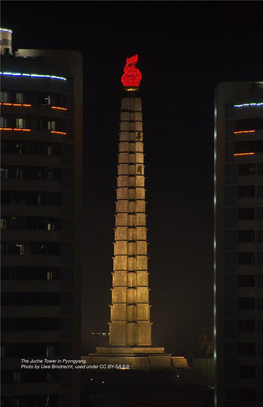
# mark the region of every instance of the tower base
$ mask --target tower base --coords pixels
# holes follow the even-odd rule
[[[98,369],[102,368],[105,369],[130,369],[147,370],[158,369],[160,370],[173,368],[177,367],[188,367],[187,360],[183,357],[174,357],[170,354],[164,353],[164,347],[144,346],[128,346],[122,347],[112,346],[96,347],[96,353],[86,356],[82,356],[82,360],[86,360],[86,367],[88,370],[89,366],[98,366]]]

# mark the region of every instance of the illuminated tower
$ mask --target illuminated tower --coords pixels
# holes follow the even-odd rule
[[[128,94],[121,102],[118,166],[116,213],[115,220],[115,234],[112,282],[112,297],[110,331],[110,345],[117,346],[133,345],[146,346],[151,346],[151,331],[149,297],[148,278],[147,239],[145,206],[145,189],[142,115],[141,98],[136,97],[135,91],[139,88],[141,73],[135,66],[139,56],[135,56],[127,59],[122,82]]]
[[[103,366],[122,365],[128,366],[133,369],[143,369],[148,370],[154,368],[162,369],[172,367],[187,367],[187,363],[184,357],[173,357],[169,354],[164,353],[164,347],[152,347],[148,279],[147,238],[145,203],[145,190],[142,113],[141,100],[137,94],[142,76],[140,72],[135,66],[138,60],[138,55],[127,58],[122,79],[122,83],[127,94],[121,101],[118,167],[114,249],[112,283],[111,321],[109,322],[110,332],[109,346],[96,347],[96,353],[81,357],[90,365],[103,363]]]

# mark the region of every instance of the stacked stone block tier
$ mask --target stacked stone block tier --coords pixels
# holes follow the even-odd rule
[[[117,183],[114,249],[112,281],[112,295],[110,333],[110,346],[151,346],[151,328],[149,298],[148,274],[147,239],[145,191],[143,129],[141,99],[134,97],[127,97],[122,99],[120,118],[120,126]]]

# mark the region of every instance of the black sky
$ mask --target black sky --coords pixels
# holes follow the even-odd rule
[[[213,111],[215,86],[222,81],[263,80],[263,45],[262,2],[178,2],[140,1],[129,2],[49,1],[11,2],[2,1],[2,27],[13,29],[13,48],[78,49],[83,57],[84,89],[84,126],[83,229],[83,354],[92,351],[90,332],[102,332],[108,329],[113,246],[117,153],[120,99],[124,95],[120,81],[126,57],[139,53],[138,67],[143,75],[139,94],[143,101],[147,200],[149,253],[151,319],[153,323],[153,342],[177,354],[194,352],[200,335],[212,323],[213,273]]]

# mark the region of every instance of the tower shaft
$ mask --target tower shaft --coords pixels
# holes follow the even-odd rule
[[[117,187],[117,193],[115,223],[115,234],[112,281],[112,295],[110,331],[110,338],[109,345],[116,346],[151,346],[151,330],[148,281],[147,235],[146,222],[146,211],[145,192],[143,128],[141,98],[133,97],[122,98],[121,103]]]

